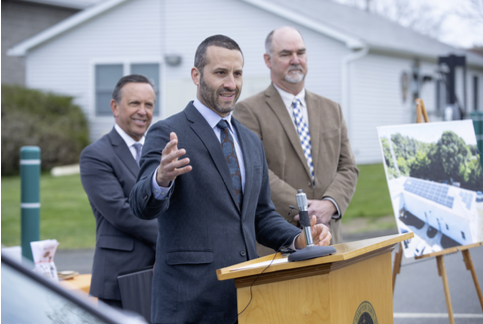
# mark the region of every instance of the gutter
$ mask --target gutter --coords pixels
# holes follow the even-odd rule
[[[355,61],[362,58],[368,54],[369,50],[369,46],[365,44],[362,48],[343,57],[341,63],[341,88],[342,92],[341,99],[341,104],[348,131],[349,139],[352,139],[353,128],[352,127],[352,115],[351,117],[352,110],[350,96],[351,96],[350,91],[350,64]]]

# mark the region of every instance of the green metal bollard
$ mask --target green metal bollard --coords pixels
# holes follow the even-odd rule
[[[21,240],[22,256],[32,261],[33,259],[30,242],[40,240],[40,166],[41,162],[40,157],[40,148],[35,146],[23,146],[20,151],[20,164],[21,186]]]

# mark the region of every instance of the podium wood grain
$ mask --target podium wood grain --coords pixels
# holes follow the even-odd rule
[[[234,279],[237,289],[239,323],[327,323],[336,324],[352,323],[356,312],[360,304],[365,301],[370,302],[374,309],[379,323],[393,323],[391,251],[396,243],[413,237],[413,233],[408,233],[334,245],[338,252],[330,256],[298,262],[286,262],[280,253],[217,270],[218,280]],[[262,263],[275,258],[281,262],[267,266]]]

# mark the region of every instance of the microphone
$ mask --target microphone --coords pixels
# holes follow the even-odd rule
[[[313,242],[311,233],[310,218],[308,214],[308,207],[306,195],[307,194],[303,193],[302,189],[298,189],[298,193],[296,194],[296,198],[297,204],[299,211],[300,222],[302,227],[305,234],[306,242],[307,246],[313,246]]]
[[[300,222],[304,232],[306,241],[306,248],[297,251],[293,253],[288,256],[288,260],[289,262],[306,260],[332,254],[336,252],[335,248],[331,246],[315,246],[313,243],[309,216],[308,211],[307,198],[305,194],[302,189],[298,189],[298,191],[296,195],[296,199],[299,211]]]

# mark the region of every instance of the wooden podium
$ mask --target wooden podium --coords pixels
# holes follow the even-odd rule
[[[234,279],[237,288],[238,316],[239,324],[250,323],[283,323],[292,324],[297,323],[338,324],[367,323],[382,324],[393,323],[392,282],[392,266],[391,253],[397,243],[412,238],[414,233],[406,233],[334,245],[338,253],[329,256],[298,262],[288,262],[287,257],[278,253],[272,263],[273,255],[264,257],[217,270],[218,280]]]

